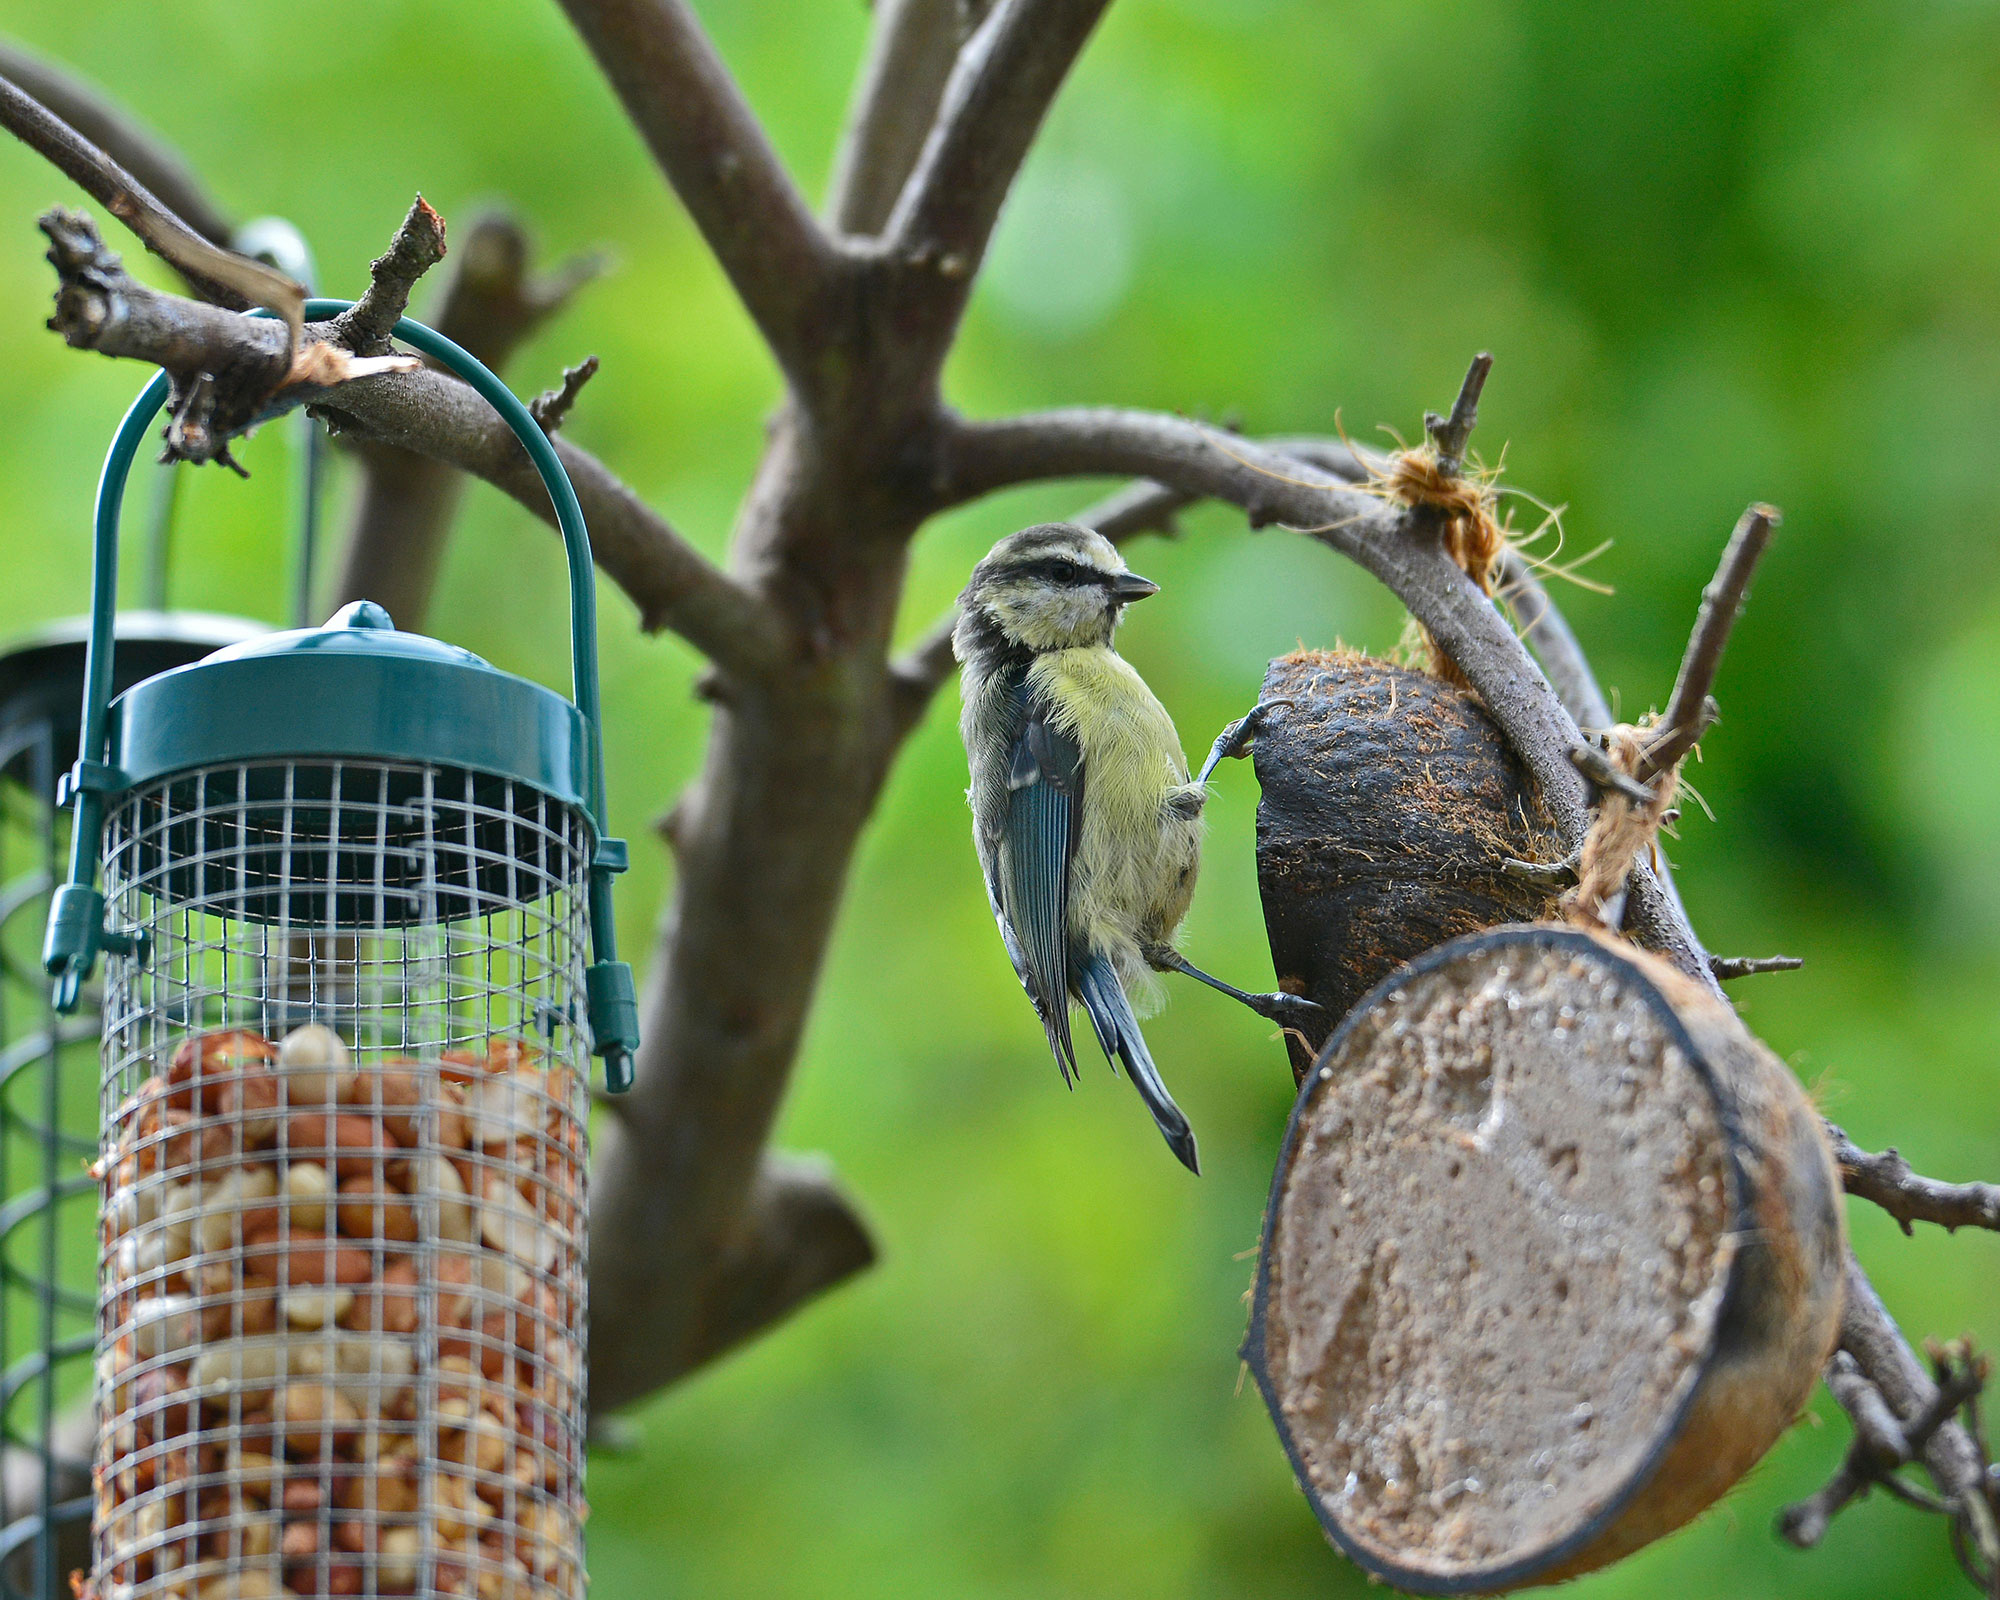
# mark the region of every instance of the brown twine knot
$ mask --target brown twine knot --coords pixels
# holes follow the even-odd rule
[[[1575,921],[1616,927],[1620,899],[1631,871],[1642,853],[1654,864],[1657,835],[1676,796],[1681,776],[1678,762],[1653,779],[1650,801],[1642,805],[1616,788],[1605,788],[1582,846],[1578,862],[1578,882],[1567,898],[1567,908]],[[1650,727],[1620,724],[1605,735],[1608,759],[1620,771],[1636,779],[1654,732]]]
[[[1443,527],[1446,552],[1489,597],[1494,591],[1500,559],[1507,543],[1506,529],[1496,515],[1495,474],[1474,462],[1445,470],[1433,446],[1429,444],[1396,452],[1380,465],[1371,461],[1368,488],[1406,507],[1425,507],[1438,514]]]
[[[1446,553],[1489,597],[1494,593],[1501,559],[1507,543],[1507,530],[1496,514],[1496,473],[1472,461],[1447,471],[1432,444],[1397,451],[1383,462],[1370,461],[1366,490],[1407,508],[1427,507],[1439,516]],[[1431,676],[1468,691],[1471,683],[1424,626],[1411,617],[1398,651],[1416,660]]]

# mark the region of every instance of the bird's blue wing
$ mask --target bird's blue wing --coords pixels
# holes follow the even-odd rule
[[[1080,831],[1084,783],[1083,760],[1075,738],[1052,722],[1041,705],[1030,697],[1011,754],[1007,782],[1009,791],[993,887],[1020,978],[1043,1023],[1049,1044],[1066,1082],[1074,1081],[1076,1066],[1069,1022],[1069,955],[1068,916],[1070,877]]]

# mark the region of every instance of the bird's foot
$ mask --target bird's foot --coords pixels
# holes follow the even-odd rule
[[[1294,1029],[1323,1028],[1328,1020],[1324,1008],[1302,997],[1281,992],[1253,993],[1239,989],[1195,967],[1169,945],[1157,944],[1143,947],[1142,956],[1154,970],[1175,972],[1192,978],[1238,1001],[1259,1015],[1283,1027]]]
[[[1288,698],[1274,698],[1259,703],[1245,716],[1229,724],[1216,739],[1207,758],[1194,782],[1197,787],[1204,785],[1215,768],[1224,759],[1240,758],[1247,754],[1271,711],[1292,706],[1294,702]]]

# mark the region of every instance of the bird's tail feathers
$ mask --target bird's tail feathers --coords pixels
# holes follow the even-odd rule
[[[1055,1004],[1046,1004],[1038,997],[1032,997],[1045,1029],[1045,1033],[1065,1085],[1074,1089],[1078,1075],[1070,1024],[1067,995],[1057,997]]]
[[[1199,1174],[1196,1140],[1187,1120],[1161,1080],[1122,985],[1107,956],[1094,952],[1077,973],[1077,990],[1106,1058],[1121,1062],[1173,1153],[1190,1171]]]

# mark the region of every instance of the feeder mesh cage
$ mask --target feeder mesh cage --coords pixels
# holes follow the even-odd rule
[[[103,1036],[102,1251],[96,1344],[98,1416],[93,1584],[102,1600],[395,1594],[531,1600],[582,1595],[584,1392],[587,875],[593,836],[582,812],[528,785],[424,765],[326,760],[213,765],[142,784],[116,799],[107,821],[104,870],[110,924],[137,937],[135,953],[106,963]]]

